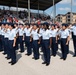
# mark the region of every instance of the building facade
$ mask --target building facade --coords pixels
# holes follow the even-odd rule
[[[72,23],[72,24],[76,22],[76,13],[73,13],[69,12],[64,15],[62,14],[58,14],[56,17],[56,21],[63,23]]]

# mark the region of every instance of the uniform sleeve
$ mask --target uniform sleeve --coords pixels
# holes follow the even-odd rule
[[[38,34],[38,37],[41,37],[41,34]]]
[[[67,37],[70,35],[68,30],[67,33]]]
[[[10,31],[9,29],[7,33],[9,36]]]
[[[24,29],[23,31],[23,35],[25,33]]]
[[[26,29],[24,29],[24,33],[26,33]]]
[[[74,26],[73,25],[70,29],[72,33],[73,31]]]
[[[31,31],[31,36],[33,33],[33,31]]]
[[[52,34],[50,30],[49,31],[49,38],[52,37]]]
[[[14,30],[13,33],[14,39],[16,36],[16,32]]]
[[[61,34],[61,30],[60,29],[57,33],[57,35],[60,35]]]

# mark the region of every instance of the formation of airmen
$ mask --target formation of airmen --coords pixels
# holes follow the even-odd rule
[[[44,60],[42,64],[45,64],[47,66],[49,65],[51,60],[51,56],[53,56],[55,57],[57,54],[58,48],[58,44],[62,45],[61,46],[61,50],[62,56],[60,59],[66,60],[67,56],[69,53],[69,49],[70,35],[72,34],[73,41],[74,47],[74,53],[73,57],[76,57],[76,24],[72,25],[64,24],[61,25],[61,27],[57,27],[57,25],[53,24],[50,25],[49,23],[45,22],[44,23],[39,25],[35,23],[30,23],[32,24],[26,23],[24,26],[22,23],[16,24],[18,23],[0,23],[0,52],[3,51],[5,52],[3,53],[4,55],[7,54],[7,57],[4,57],[8,60],[11,59],[11,61],[9,63],[12,65],[16,64],[17,60],[16,59],[16,49],[17,51],[20,47],[20,51],[22,54],[25,50],[24,51],[24,46],[28,47],[27,48],[27,54],[25,55],[30,56],[33,52],[33,58],[31,58],[36,60],[40,59],[40,54],[39,47],[43,53],[44,57]],[[51,51],[52,51],[52,55],[51,55]],[[25,42],[25,46],[24,44]]]

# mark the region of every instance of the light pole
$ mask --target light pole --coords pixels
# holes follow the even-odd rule
[[[72,23],[72,0],[71,1],[71,19],[70,23]]]
[[[55,0],[53,0],[53,25],[55,21],[56,11]]]
[[[38,19],[39,17],[39,0],[38,1]]]
[[[18,0],[16,0],[16,5],[17,15],[17,19],[18,17]]]
[[[28,0],[28,18],[30,24],[30,0]]]

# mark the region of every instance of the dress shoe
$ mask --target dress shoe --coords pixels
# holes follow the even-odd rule
[[[1,53],[3,50],[0,50]]]
[[[20,51],[18,52],[23,53],[25,51]]]
[[[9,64],[13,62],[11,61],[7,63],[9,63]]]
[[[16,63],[17,62],[12,62],[11,65],[15,65]]]
[[[32,59],[35,59],[33,56]]]
[[[63,59],[63,57],[62,57],[59,59]]]
[[[4,55],[6,55],[6,53],[1,53]]]
[[[76,53],[75,55],[72,56],[75,57],[76,57]]]
[[[26,54],[24,55],[30,56],[32,54]]]
[[[56,55],[53,55],[53,57],[56,57]]]
[[[35,58],[35,60],[38,60],[40,58]]]
[[[4,57],[8,59],[7,60],[11,59],[9,58],[11,57]]]
[[[46,64],[46,62],[41,63],[44,64]]]
[[[66,59],[67,58],[62,59],[65,61]]]
[[[46,66],[49,66],[49,63],[46,63]]]

